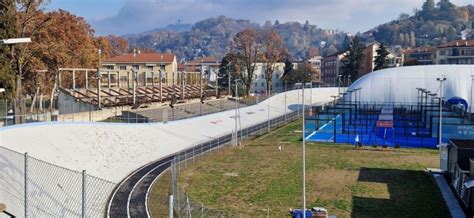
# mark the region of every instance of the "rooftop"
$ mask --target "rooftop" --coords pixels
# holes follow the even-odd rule
[[[175,59],[175,55],[173,54],[148,53],[147,53],[143,53],[139,54],[136,54],[134,58],[134,54],[126,54],[110,58],[104,61],[104,63],[172,63]]]
[[[437,48],[440,48],[457,47],[474,47],[474,40],[455,40],[442,45]]]

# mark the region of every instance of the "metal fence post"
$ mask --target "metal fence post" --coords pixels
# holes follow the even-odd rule
[[[28,170],[27,172],[28,166],[28,153],[25,153],[24,156],[24,216],[25,218],[28,217]]]
[[[86,191],[87,193],[86,187],[87,177],[86,170],[83,170],[82,173],[82,209],[82,218],[85,218],[86,216],[86,198],[87,196]]]
[[[173,214],[173,194],[169,194],[169,205],[168,216],[169,218],[173,218],[174,217]]]

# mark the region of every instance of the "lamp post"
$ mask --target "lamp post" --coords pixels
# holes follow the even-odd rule
[[[20,115],[22,106],[21,105],[21,90],[22,82],[21,84],[22,74],[22,65],[20,62],[19,58],[15,58],[15,49],[14,45],[19,44],[31,43],[31,38],[12,38],[10,39],[4,39],[0,40],[0,45],[8,45],[10,46],[11,54],[11,59],[16,62],[17,71],[16,78],[16,91],[15,96],[16,102],[14,103],[15,119],[15,123],[18,124],[21,122],[21,116],[18,115]]]
[[[302,177],[303,183],[302,187],[303,203],[303,218],[306,218],[306,177],[305,150],[305,104],[305,98],[304,94],[305,90],[305,83],[303,80],[302,85],[303,83],[302,90],[302,101],[303,111],[302,115],[303,119],[302,124],[302,136],[303,134],[302,141],[302,160],[303,179]]]
[[[236,102],[235,113],[235,126],[234,133],[235,131],[234,140],[234,146],[238,146],[238,128],[239,108],[239,104],[238,99],[239,101],[238,90],[238,82],[241,80],[237,79],[235,81]]]
[[[441,147],[442,141],[442,119],[443,95],[444,82],[446,81],[446,77],[444,75],[441,77],[437,78],[437,81],[440,82],[440,91],[439,108],[439,120],[438,137],[438,145],[440,145]]]

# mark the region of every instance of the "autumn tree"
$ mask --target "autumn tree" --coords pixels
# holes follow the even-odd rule
[[[47,2],[43,0],[16,0],[15,8],[7,15],[15,17],[15,25],[16,31],[14,31],[14,38],[24,38],[29,37],[34,41],[39,40],[38,35],[47,25],[49,21],[49,18],[44,16],[40,8]],[[32,72],[37,53],[30,49],[29,50],[30,44],[18,44],[10,47],[11,51],[11,59],[13,62],[15,73],[15,102],[14,106],[15,110],[15,123],[21,123],[21,117],[19,115],[25,112],[24,106],[22,103],[22,99],[24,92],[22,88],[22,79],[28,71]]]
[[[242,67],[238,75],[242,82],[245,86],[245,91],[246,95],[249,95],[251,85],[254,77],[254,73],[258,59],[262,55],[262,51],[261,34],[254,29],[246,29],[238,33],[237,33],[233,40],[233,48],[236,52],[236,56],[237,56]]]
[[[375,63],[374,71],[375,71],[387,68],[388,66],[388,55],[390,54],[386,47],[385,47],[383,43],[381,43],[379,47],[376,51],[377,55],[375,56],[374,65]]]
[[[265,76],[267,87],[268,94],[270,94],[272,86],[271,87],[274,70],[275,72],[276,63],[280,61],[286,52],[286,47],[283,41],[282,37],[272,30],[268,31],[262,32],[262,39],[263,57],[262,59],[265,64]]]
[[[112,35],[108,35],[107,38],[109,40],[111,47],[111,55],[112,57],[124,54],[125,53],[129,52],[129,46],[128,42],[125,38],[118,36]]]
[[[36,54],[33,58],[35,62],[29,67],[31,70],[27,72],[26,78],[32,78],[26,81],[30,83],[31,91],[34,87],[39,86],[40,90],[35,92],[35,96],[50,93],[54,96],[57,74],[57,69],[61,67],[80,68],[98,68],[98,60],[97,47],[94,40],[94,31],[91,27],[82,17],[78,17],[64,10],[60,10],[47,13],[43,15],[49,19],[48,25],[44,27],[44,30],[39,32],[36,36],[42,40],[34,40],[29,49]],[[76,78],[76,84],[83,87],[85,83],[85,76],[82,74]],[[44,69],[48,70],[41,75],[44,79],[37,80],[36,69]],[[93,74],[88,77],[92,78],[94,72],[87,72]],[[39,82],[42,84],[34,84],[34,82]],[[51,102],[50,106],[54,105]],[[30,76],[27,74],[34,74]],[[67,80],[67,77],[63,79]]]

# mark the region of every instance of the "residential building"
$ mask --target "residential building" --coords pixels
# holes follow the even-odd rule
[[[132,87],[134,75],[133,76],[132,68],[136,69],[137,86],[145,86],[154,85],[160,83],[160,77],[163,85],[169,85],[176,84],[178,80],[178,76],[176,56],[172,54],[144,53],[138,54],[126,54],[107,59],[101,63],[101,82],[103,86],[106,85],[110,87]]]
[[[219,60],[215,57],[210,56],[208,57],[202,57],[185,63],[184,66],[184,71],[191,74],[196,74],[197,77],[199,75],[197,74],[202,74],[203,79],[204,79],[211,82],[215,82],[217,77],[217,72],[218,74],[220,64]]]
[[[457,40],[445,44],[438,47],[436,54],[436,64],[474,64],[474,40]]]
[[[315,71],[314,75],[313,73],[312,76],[312,82],[315,83],[321,83],[321,71],[322,59],[324,59],[320,56],[315,56],[307,60],[307,61],[312,67]]]
[[[418,47],[420,48],[407,49],[402,52],[402,56],[404,61],[404,65],[432,65],[436,63],[436,48],[432,47]]]
[[[255,94],[260,93],[267,93],[268,88],[265,73],[267,64],[265,63],[256,63],[256,66],[254,72],[254,78],[251,87],[250,92]],[[272,82],[271,80],[272,90],[280,90],[284,89],[284,83],[281,79],[282,76],[284,72],[285,63],[281,62],[278,62],[274,64],[274,71],[272,75]]]
[[[344,51],[340,52],[334,53],[322,59],[321,64],[321,83],[325,85],[332,86],[337,86],[338,84],[338,76],[340,73],[340,69],[342,65],[341,61],[347,54],[347,52]]]
[[[363,51],[364,58],[363,63],[360,70],[359,71],[359,78],[364,75],[368,73],[373,72],[375,68],[375,60],[378,54],[377,55],[377,50],[379,49],[381,44],[377,42],[373,42],[371,43],[366,45]],[[391,50],[387,48],[388,53],[389,51],[388,60],[388,68],[398,67],[402,65],[402,58],[394,52]]]

